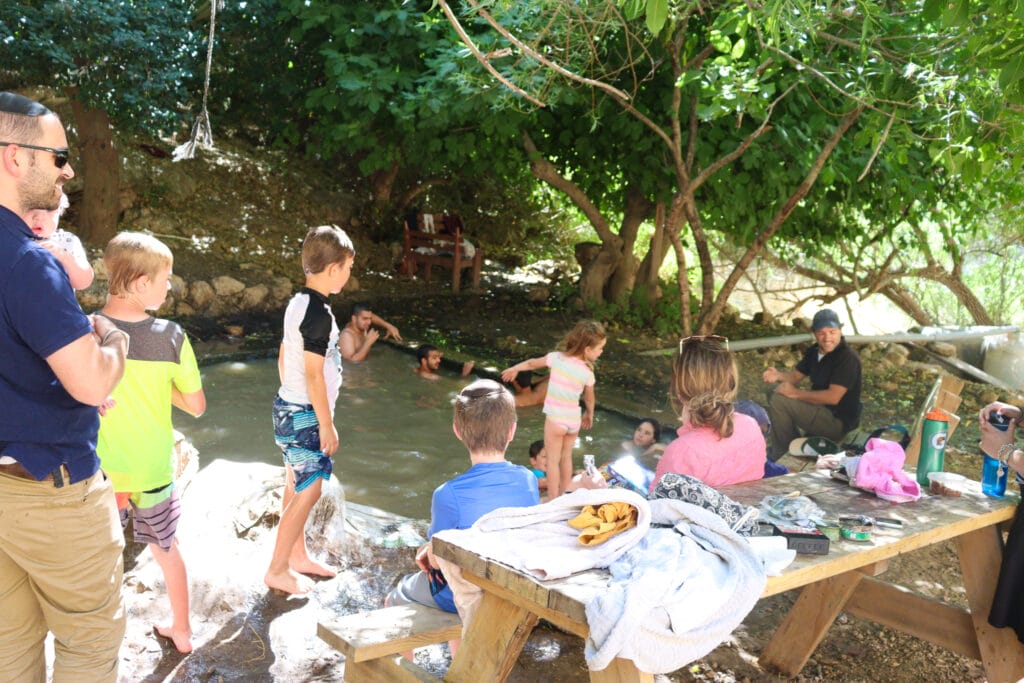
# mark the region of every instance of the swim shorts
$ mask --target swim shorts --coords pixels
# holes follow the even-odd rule
[[[318,477],[329,480],[333,469],[333,460],[320,450],[319,431],[319,424],[312,406],[287,402],[275,395],[273,406],[273,414],[275,441],[282,451],[285,464],[292,468],[296,493],[301,492],[311,485]]]
[[[143,492],[115,492],[122,528],[126,530],[129,518],[133,518],[133,536],[136,543],[156,544],[166,552],[172,547],[180,512],[180,504],[173,482],[162,487]]]

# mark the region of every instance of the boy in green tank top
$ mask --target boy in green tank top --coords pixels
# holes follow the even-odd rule
[[[173,261],[171,251],[155,237],[139,233],[121,232],[108,243],[104,255],[109,287],[107,304],[98,312],[132,337],[124,377],[102,408],[97,450],[103,469],[112,481],[123,526],[133,517],[134,541],[148,544],[164,575],[172,611],[172,623],[154,627],[158,635],[172,640],[177,650],[184,653],[192,651],[187,571],[175,535],[180,509],[174,482],[172,404],[197,418],[205,411],[206,401],[194,352],[184,331],[176,323],[154,317],[148,311],[158,309],[166,299]]]

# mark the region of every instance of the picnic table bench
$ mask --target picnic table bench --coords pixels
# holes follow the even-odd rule
[[[458,615],[416,604],[410,604],[380,609],[321,620],[316,629],[320,638],[343,653],[346,659],[344,678],[351,683],[365,683],[377,681],[415,681],[432,680],[430,674],[397,654],[419,647],[443,642],[461,637],[461,622]]]

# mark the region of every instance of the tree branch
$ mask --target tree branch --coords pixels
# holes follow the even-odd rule
[[[543,108],[547,105],[517,86],[497,71],[486,57],[473,42],[446,2],[442,0],[437,0],[446,17],[470,51],[480,64],[499,81],[515,93],[539,107]]]

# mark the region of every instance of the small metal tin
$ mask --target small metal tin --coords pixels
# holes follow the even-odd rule
[[[844,526],[840,528],[842,538],[852,541],[863,542],[870,541],[872,536],[870,527],[862,525],[858,525],[854,526]]]

